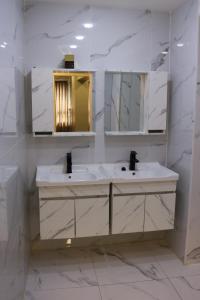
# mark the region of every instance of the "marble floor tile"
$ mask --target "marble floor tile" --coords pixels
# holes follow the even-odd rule
[[[179,259],[177,257],[173,252],[166,254],[165,253],[156,256],[156,259],[165,275],[170,278],[173,277],[185,276],[196,275],[200,274],[200,264],[196,264],[184,265],[182,261]]]
[[[46,251],[41,251],[35,252],[31,259],[25,296],[24,300],[64,300],[68,299],[73,300],[83,300],[87,299],[102,300],[169,300],[190,300],[200,300],[200,265],[192,265],[186,266],[167,248],[157,243],[147,242],[149,243],[135,243],[112,245],[94,249],[78,248],[73,248],[64,250]]]
[[[28,277],[27,282],[27,290],[41,290],[74,288],[78,287],[97,286],[97,281],[95,273],[91,259],[88,250],[80,250],[74,249],[73,252],[70,248],[69,250],[50,252],[39,253],[33,256],[31,263]]]
[[[110,247],[94,249],[92,252],[92,257],[94,264],[96,274],[99,285],[109,284],[126,283],[138,282],[142,281],[151,280],[159,280],[165,278],[166,276],[162,271],[160,267],[153,254],[153,249],[146,250],[142,251],[138,248],[130,245],[125,247]]]
[[[83,287],[81,288],[60,289],[51,290],[37,291],[30,291],[26,290],[24,300],[75,300],[101,300],[100,292],[98,287]]]
[[[178,300],[182,299],[180,297],[168,279],[163,279],[165,280],[155,281],[148,281],[140,282],[129,284],[122,284],[114,285],[100,286],[100,290],[102,298],[102,300],[134,300],[132,299],[139,300]]]
[[[198,276],[193,276],[179,277],[171,279],[170,280],[180,295],[182,300],[188,300],[190,299],[195,300],[199,300],[200,298],[200,275],[196,275]]]

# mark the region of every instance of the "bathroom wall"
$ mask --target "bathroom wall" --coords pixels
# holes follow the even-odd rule
[[[132,148],[138,152],[140,161],[159,161],[164,164],[166,156],[166,137],[156,136],[152,137],[104,137],[104,70],[120,71],[137,71],[164,70],[168,71],[169,65],[168,55],[161,53],[169,49],[169,15],[165,13],[152,12],[147,10],[118,9],[65,4],[39,3],[28,2],[25,12],[26,58],[26,65],[27,79],[30,79],[30,71],[33,66],[58,68],[62,66],[64,54],[69,52],[69,44],[78,44],[78,48],[72,51],[75,55],[77,68],[96,70],[95,87],[95,117],[96,137],[88,138],[84,137],[64,138],[34,138],[29,135],[29,187],[32,198],[30,202],[32,206],[32,219],[33,237],[38,235],[38,206],[34,185],[36,166],[40,164],[48,164],[63,163],[66,152],[72,150],[73,162],[83,163],[92,162],[113,162],[129,159],[129,153]],[[82,27],[83,22],[93,22],[95,26],[89,30]],[[27,103],[31,104],[30,86],[27,80]],[[83,33],[85,40],[77,42],[73,36]],[[31,132],[31,123],[28,128]]]
[[[199,20],[200,12],[198,15],[198,58],[197,69],[196,92],[196,101],[194,109],[194,121],[193,144],[193,148],[192,167],[191,188],[190,199],[189,212],[187,232],[186,251],[186,262],[200,262],[200,237],[199,233],[200,227],[200,187],[199,183],[200,173],[200,84],[199,86],[200,80],[200,18]],[[199,7],[200,10],[200,4]]]
[[[171,92],[169,128],[168,159],[168,167],[180,174],[180,179],[178,183],[177,194],[176,221],[176,229],[171,236],[172,245],[176,252],[181,258],[185,257],[188,220],[188,214],[191,198],[191,186],[192,166],[193,146],[193,134],[195,115],[196,88],[197,64],[198,26],[197,20],[198,8],[198,0],[190,0],[173,12],[171,18],[171,60],[170,68],[172,87]],[[189,253],[197,242],[192,242],[192,245],[188,246]],[[198,168],[197,161],[194,161],[194,165]],[[198,144],[198,140],[195,140],[195,148]],[[198,137],[198,129],[195,133]],[[197,202],[197,198],[192,200]],[[199,186],[198,181],[195,185]],[[191,243],[191,238],[188,242]],[[198,118],[198,113],[196,116]],[[198,126],[198,121],[196,125]]]
[[[24,40],[23,23],[23,1],[19,0],[9,0],[5,1],[1,0],[0,5],[0,83],[0,179],[0,299],[11,299],[22,300],[24,290],[28,257],[28,234],[27,230],[28,226],[27,217],[27,198],[26,153],[27,145],[26,141],[25,124],[24,77],[24,53],[23,44]]]

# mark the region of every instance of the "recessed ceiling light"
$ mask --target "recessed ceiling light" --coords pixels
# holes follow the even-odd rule
[[[168,51],[163,51],[161,52],[163,55],[167,55],[168,53]]]
[[[6,47],[8,44],[7,42],[3,42],[3,43]]]
[[[0,46],[1,48],[5,48],[7,47],[3,44],[1,44]]]
[[[83,40],[85,37],[81,35],[78,35],[74,37],[78,40]]]
[[[90,23],[84,23],[83,26],[88,29],[90,29],[94,27],[94,24]]]
[[[182,43],[177,43],[177,47],[183,47],[185,45]]]
[[[77,45],[70,45],[69,47],[72,49],[76,49],[77,47]]]

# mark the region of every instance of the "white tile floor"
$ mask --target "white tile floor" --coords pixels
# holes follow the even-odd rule
[[[187,266],[184,266],[180,260],[168,249],[160,246],[157,243],[144,243],[108,246],[94,249],[69,249],[57,251],[39,251],[33,255],[30,266],[25,295],[25,300],[105,300],[180,300],[200,300],[200,264]]]

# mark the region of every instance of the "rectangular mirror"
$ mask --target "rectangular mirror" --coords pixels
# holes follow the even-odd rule
[[[90,131],[92,127],[92,113],[91,115],[92,107],[92,75],[89,73],[78,73],[54,72],[54,100],[55,122],[55,132],[79,132]]]
[[[144,129],[144,109],[145,87],[146,82],[147,78],[147,73],[120,72],[106,72],[105,75],[105,131],[118,132],[142,132]]]

